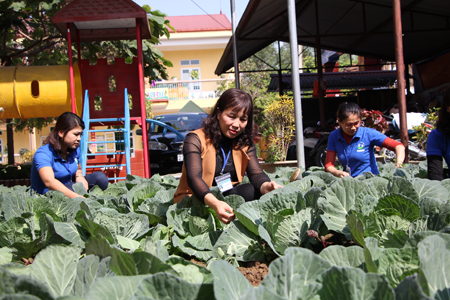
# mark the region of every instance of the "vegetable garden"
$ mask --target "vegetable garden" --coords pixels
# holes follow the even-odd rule
[[[217,188],[210,189],[216,196],[228,202],[235,209],[236,220],[226,225],[217,220],[214,212],[193,197],[187,197],[177,204],[173,204],[173,195],[178,182],[174,177],[154,175],[151,179],[129,176],[127,180],[112,184],[104,191],[95,188],[86,193],[80,183],[74,187],[87,198],[70,199],[55,190],[43,195],[31,194],[24,185],[11,188],[0,186],[0,277],[0,299],[9,299],[276,299],[450,299],[450,179],[439,182],[426,179],[426,163],[395,169],[393,164],[380,165],[380,177],[369,174],[355,178],[338,179],[320,169],[311,169],[303,174],[303,179],[289,183],[293,168],[283,168],[268,176],[286,186],[263,196],[259,201],[245,202],[240,196],[222,197]],[[257,287],[253,287],[237,268],[249,262],[261,262],[269,265],[269,272]],[[191,259],[204,262],[207,267],[194,263]]]

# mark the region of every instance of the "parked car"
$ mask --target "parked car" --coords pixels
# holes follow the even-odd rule
[[[154,120],[159,122],[147,122],[148,143],[150,163],[150,171],[152,175],[158,173],[162,175],[165,174],[181,172],[183,162],[182,145],[185,136],[192,131],[202,127],[202,120],[209,115],[205,113],[173,113],[155,116]],[[142,136],[142,130],[138,130],[137,134]]]

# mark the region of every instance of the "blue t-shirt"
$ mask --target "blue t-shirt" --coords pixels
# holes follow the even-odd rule
[[[49,143],[40,147],[36,152],[33,158],[31,173],[31,188],[38,193],[43,194],[49,191],[41,179],[38,172],[43,167],[52,167],[56,179],[65,184],[71,182],[78,169],[78,165],[80,161],[80,154],[81,152],[79,146],[75,151],[68,153],[67,161],[62,159]]]
[[[342,133],[341,129],[334,130],[330,135],[328,141],[327,150],[335,151],[338,159],[346,171],[347,164],[349,167],[351,176],[355,177],[365,172],[372,172],[374,175],[379,173],[374,152],[374,146],[380,146],[380,148],[387,137],[385,135],[374,129],[365,127],[360,127],[348,145]]]
[[[436,129],[435,129],[433,130],[432,130],[428,137],[427,142],[427,156],[430,155],[435,155],[443,157],[448,166],[450,166],[450,137],[446,136]]]

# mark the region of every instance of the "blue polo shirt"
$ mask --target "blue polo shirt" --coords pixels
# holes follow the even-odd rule
[[[435,155],[443,157],[448,166],[450,166],[450,137],[446,136],[436,129],[435,129],[430,132],[430,133],[427,140],[427,156],[430,155]]]
[[[335,151],[338,158],[345,171],[347,164],[350,168],[350,173],[353,178],[365,172],[372,172],[374,175],[379,173],[374,152],[374,146],[380,146],[380,148],[387,137],[385,135],[374,129],[365,127],[360,127],[348,145],[342,133],[342,129],[335,130],[331,133],[328,141],[327,150]]]
[[[80,156],[81,152],[79,147],[74,151],[68,154],[67,161],[61,158],[57,152],[53,148],[49,143],[40,147],[36,152],[33,158],[31,173],[31,188],[38,193],[43,194],[50,190],[45,185],[41,179],[38,172],[43,167],[52,167],[56,179],[65,184],[71,182],[74,175],[76,174],[80,160]]]

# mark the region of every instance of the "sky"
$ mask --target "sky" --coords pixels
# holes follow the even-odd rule
[[[169,16],[196,15],[219,14],[222,9],[222,13],[226,14],[231,23],[231,0],[132,0],[140,6],[147,4],[154,10],[159,10]],[[244,12],[249,1],[250,0],[235,0],[236,25],[239,24],[239,20]]]

